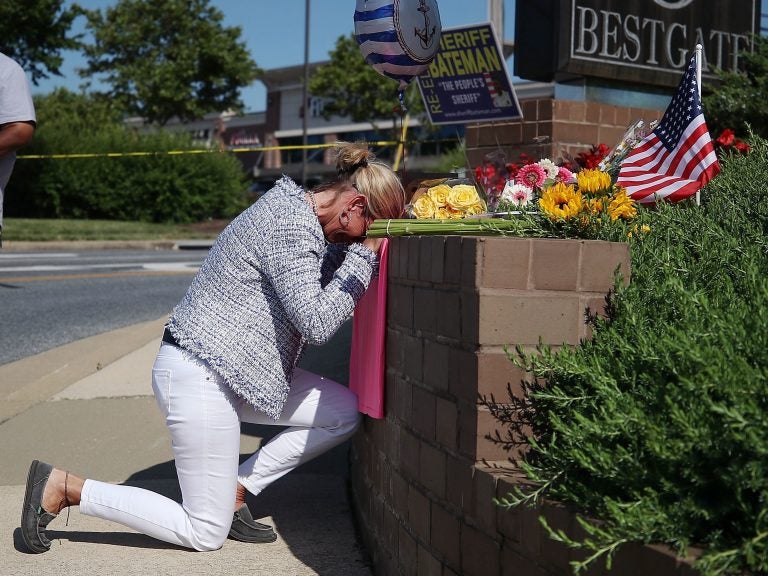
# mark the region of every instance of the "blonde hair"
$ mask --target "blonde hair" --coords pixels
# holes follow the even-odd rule
[[[387,164],[378,160],[365,143],[336,142],[337,154],[336,162],[337,178],[317,188],[316,191],[336,187],[340,184],[353,187],[368,199],[368,210],[373,219],[382,219],[399,218],[403,215],[405,204],[405,192],[398,176]]]

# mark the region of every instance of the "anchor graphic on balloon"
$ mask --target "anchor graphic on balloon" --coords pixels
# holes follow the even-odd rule
[[[424,29],[415,28],[415,34],[421,41],[421,46],[425,49],[429,49],[432,45],[432,40],[433,40],[437,30],[437,26],[433,26],[430,32],[430,24],[429,13],[432,9],[427,5],[426,0],[420,0],[420,4],[418,11],[423,13],[424,19]]]
[[[355,37],[365,61],[379,73],[398,82],[398,98],[404,111],[404,91],[412,80],[427,69],[439,49],[441,30],[442,32],[437,0],[357,0],[354,17]]]

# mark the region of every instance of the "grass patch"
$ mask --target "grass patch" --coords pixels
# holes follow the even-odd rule
[[[3,225],[3,241],[64,241],[87,240],[167,240],[190,239],[214,239],[229,221],[214,220],[193,224],[178,224],[101,220],[5,218]]]

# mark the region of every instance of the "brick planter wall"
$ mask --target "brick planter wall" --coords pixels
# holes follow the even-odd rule
[[[508,493],[518,479],[509,469],[508,454],[485,437],[501,426],[477,401],[478,395],[494,394],[497,399],[506,398],[507,384],[518,385],[524,375],[507,359],[502,346],[518,344],[533,348],[541,337],[545,343],[574,345],[589,335],[584,322],[584,308],[601,311],[617,265],[629,281],[629,256],[626,244],[571,240],[438,236],[393,238],[389,250],[386,419],[376,420],[366,417],[352,448],[352,493],[356,516],[377,575],[465,575],[470,576],[567,575],[573,553],[548,538],[536,519],[543,512],[553,526],[575,531],[574,517],[562,507],[551,505],[542,510],[499,510],[491,499]],[[631,566],[633,571],[615,574],[670,574],[679,568],[676,558],[664,549],[630,547],[617,558],[616,566]]]

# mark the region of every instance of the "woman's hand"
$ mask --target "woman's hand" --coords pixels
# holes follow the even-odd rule
[[[363,240],[362,244],[366,247],[373,251],[377,254],[384,239],[382,238],[371,238],[367,237]]]

